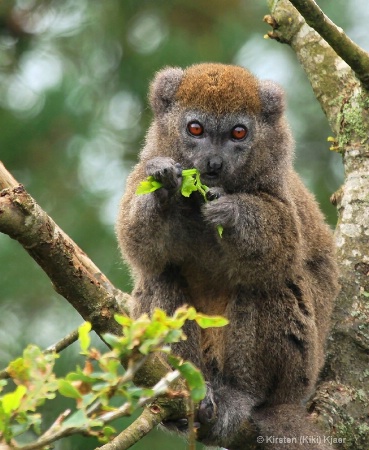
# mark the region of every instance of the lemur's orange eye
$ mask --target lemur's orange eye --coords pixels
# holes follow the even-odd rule
[[[248,131],[246,127],[239,125],[237,126],[236,126],[232,129],[231,134],[232,138],[236,140],[240,140],[244,139],[247,135]]]
[[[189,122],[187,126],[187,129],[189,133],[190,134],[196,137],[197,137],[201,136],[204,132],[204,128],[203,127],[200,123],[196,121],[191,121],[193,122]]]

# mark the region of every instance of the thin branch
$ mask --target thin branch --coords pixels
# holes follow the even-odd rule
[[[366,89],[369,89],[369,54],[350,39],[341,28],[337,27],[323,12],[314,0],[290,0],[290,2],[300,13],[305,19],[309,26],[315,29],[327,42],[340,57],[350,66]]]
[[[156,405],[149,408],[145,409],[144,413],[129,427],[110,443],[103,446],[99,450],[123,450],[127,449],[149,432],[159,423],[170,416],[169,408],[162,408]],[[21,446],[14,447],[18,450],[36,450],[46,446],[62,438],[77,434],[85,433],[89,434],[90,430],[87,424],[80,427],[72,427],[68,428],[63,426],[63,422],[70,413],[70,409],[61,414],[48,430],[38,439],[34,442]],[[173,383],[177,381],[180,377],[179,371],[171,371],[153,387],[151,397],[142,397],[137,404],[136,409],[144,406],[149,403],[154,401],[158,396],[165,394]],[[132,412],[132,403],[126,403],[114,411],[110,411],[96,417],[96,419],[104,425],[112,421],[131,414]],[[89,416],[95,415],[97,411],[91,409]],[[146,419],[143,422],[139,420],[142,416]],[[126,446],[129,439],[130,444]],[[119,446],[115,445],[118,441]]]
[[[149,408],[145,408],[140,416],[128,427],[111,442],[95,450],[125,450],[131,448],[136,443],[150,432],[154,428],[165,419],[165,416],[162,409],[153,411]]]
[[[54,344],[48,347],[45,351],[45,353],[52,353],[54,352],[59,353],[78,340],[79,333],[78,332],[78,328],[70,333]]]
[[[143,413],[127,428],[110,442],[95,450],[127,450],[152,430],[156,426],[165,419],[168,418],[168,414],[166,410],[155,404],[153,407],[144,409]],[[157,397],[166,393],[175,380],[180,379],[180,374],[178,371],[174,371],[167,374],[153,389],[154,393],[150,398],[142,398],[140,401],[138,406],[143,406],[147,404]],[[115,411],[102,416],[105,420],[110,415],[115,415]]]
[[[54,352],[59,353],[70,345],[77,341],[78,339],[78,329],[76,329],[64,337],[56,343],[46,349],[45,349],[43,353],[50,353]],[[8,367],[0,371],[0,379],[5,379],[10,378],[10,374],[8,372]]]

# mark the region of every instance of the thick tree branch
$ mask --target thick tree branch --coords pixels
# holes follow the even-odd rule
[[[81,315],[85,320],[91,322],[93,328],[100,336],[105,333],[120,334],[121,328],[114,319],[114,313],[127,313],[127,306],[130,296],[116,288],[69,236],[65,234],[25,190],[10,174],[0,162],[0,188],[7,187],[0,192],[0,232],[7,234],[12,238],[18,241],[47,274],[52,282],[55,290],[65,298]],[[136,381],[141,385],[150,387],[154,385],[166,375],[171,368],[161,356],[155,356],[149,359],[149,365],[139,371]]]
[[[369,89],[369,54],[361,48],[348,37],[341,28],[337,27],[323,12],[314,0],[289,0],[304,18],[308,25],[315,29],[327,42],[340,57],[350,66],[366,89]]]
[[[25,190],[21,184],[12,189],[5,189],[0,194],[0,231],[17,240],[44,270],[52,281],[56,291],[66,298],[85,320],[89,320],[93,325],[94,330],[99,334],[109,331],[113,333],[119,333],[121,327],[114,321],[114,314],[123,312],[120,304],[123,294],[115,288],[79,247],[69,238],[39,206]]]
[[[2,190],[8,188],[12,188],[17,187],[18,183],[15,179],[6,169],[2,162],[0,160],[0,190]]]

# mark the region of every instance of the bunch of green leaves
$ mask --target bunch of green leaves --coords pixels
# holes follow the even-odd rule
[[[13,439],[31,428],[39,435],[42,417],[36,410],[47,400],[53,399],[57,392],[61,395],[75,400],[75,412],[62,415],[46,433],[49,436],[75,430],[97,436],[103,442],[107,442],[115,432],[114,428],[108,425],[109,421],[117,417],[132,414],[145,400],[155,397],[155,390],[137,387],[132,382],[133,376],[148,355],[155,352],[165,352],[174,368],[178,370],[187,383],[191,399],[195,402],[201,401],[206,392],[205,383],[201,372],[189,362],[185,362],[171,353],[170,345],[186,338],[182,330],[185,320],[195,320],[202,328],[223,326],[227,324],[227,320],[221,317],[212,317],[197,313],[194,308],[182,307],[171,317],[159,309],[155,310],[151,318],[145,315],[136,320],[118,314],[115,318],[122,327],[122,336],[105,334],[104,338],[111,348],[108,352],[102,353],[90,346],[90,335],[91,325],[88,321],[79,328],[79,341],[81,352],[86,358],[84,368],[78,367],[64,377],[57,378],[53,372],[55,360],[59,357],[54,353],[44,353],[35,346],[28,346],[22,356],[9,364],[8,371],[17,387],[13,391],[0,396],[0,442],[16,444]],[[129,363],[125,372],[121,365],[122,358]],[[7,384],[5,380],[0,383],[0,390]],[[117,397],[120,407],[114,406]]]
[[[206,390],[204,379],[200,371],[189,362],[184,362],[171,353],[170,344],[178,342],[186,339],[182,327],[187,320],[193,320],[203,329],[211,327],[221,327],[228,324],[228,320],[219,316],[210,316],[199,313],[192,307],[182,307],[177,309],[172,317],[168,316],[162,309],[155,309],[151,319],[146,314],[134,322],[131,318],[124,316],[116,316],[116,320],[121,324],[123,333],[120,337],[113,335],[105,335],[104,338],[111,347],[118,350],[120,358],[129,356],[131,360],[135,360],[154,352],[164,352],[168,354],[170,362],[181,374],[189,387],[190,395],[195,402],[199,401],[205,396]]]
[[[200,177],[200,172],[195,168],[193,169],[186,169],[182,171],[181,194],[185,197],[189,197],[194,192],[198,191],[203,197],[205,202],[208,202],[206,195],[209,189],[206,185],[202,184]],[[140,195],[147,194],[151,193],[162,187],[162,183],[156,180],[151,175],[148,178],[140,183],[136,191],[136,195]],[[220,237],[222,237],[223,229],[223,225],[217,225],[217,230]]]
[[[16,385],[15,389],[11,392],[6,393],[0,397],[0,442],[5,442],[9,443],[13,437],[17,436],[32,428],[36,433],[40,433],[41,415],[36,412],[37,408],[44,404],[45,400],[55,398],[58,387],[58,382],[53,371],[55,361],[59,356],[54,353],[44,353],[37,347],[33,345],[29,345],[23,352],[23,357],[18,358],[10,363],[7,370]],[[1,393],[7,384],[7,380],[1,380],[0,389]]]

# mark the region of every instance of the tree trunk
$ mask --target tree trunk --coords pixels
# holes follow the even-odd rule
[[[345,183],[332,197],[332,202],[337,206],[338,220],[335,233],[338,261],[340,266],[342,290],[337,300],[333,316],[331,335],[328,344],[327,361],[315,397],[311,400],[310,408],[331,436],[338,437],[339,449],[365,450],[369,448],[369,311],[369,254],[368,250],[369,232],[369,94],[350,67],[314,29],[309,27],[303,18],[291,4],[309,4],[305,1],[269,0],[269,5],[272,16],[266,17],[266,21],[274,27],[270,37],[290,45],[295,52],[310,81],[315,94],[327,117],[335,137],[334,149],[342,153],[345,172]],[[336,51],[341,54],[338,47]]]

